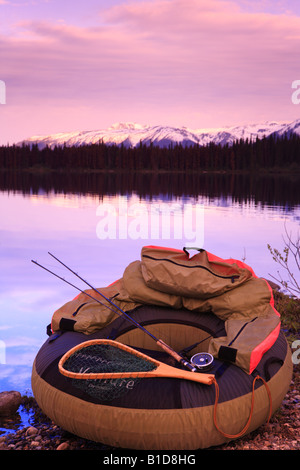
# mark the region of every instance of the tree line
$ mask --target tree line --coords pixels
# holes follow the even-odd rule
[[[71,172],[66,171],[56,172],[38,172],[1,170],[0,175],[0,190],[9,193],[21,192],[24,196],[29,195],[77,194],[84,196],[91,195],[101,201],[104,196],[108,196],[136,194],[139,198],[151,201],[158,199],[194,198],[198,201],[205,203],[206,200],[219,199],[226,205],[229,198],[232,203],[261,205],[259,207],[278,205],[288,210],[300,204],[300,173],[277,173],[259,172],[227,173],[197,172],[193,173],[183,172],[100,172],[83,171]]]
[[[176,144],[161,148],[152,143],[147,145],[141,143],[134,148],[121,145],[108,145],[101,143],[78,146],[60,146],[39,148],[37,144],[0,146],[0,169],[19,170],[37,168],[43,168],[51,170],[73,170],[138,171],[148,170],[161,171],[226,171],[230,172],[239,171],[256,171],[262,169],[272,169],[295,168],[299,166],[300,144],[300,136],[294,134],[290,136],[286,135],[280,136],[271,136],[255,140],[241,139],[230,145],[225,145],[210,143],[205,146],[196,145],[186,146]]]

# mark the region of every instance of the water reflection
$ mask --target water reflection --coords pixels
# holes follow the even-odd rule
[[[244,203],[250,202],[264,206],[280,207],[288,209],[300,204],[300,193],[299,189],[300,175],[274,175],[262,174],[258,175],[242,174],[236,174],[228,175],[224,173],[211,174],[207,173],[198,174],[188,173],[139,173],[135,172],[111,173],[47,173],[41,174],[25,172],[21,173],[15,172],[0,172],[0,190],[13,192],[20,191],[25,195],[30,194],[42,195],[52,193],[86,195],[126,195],[134,193],[141,198],[148,200],[157,197],[165,199],[180,197],[205,197],[211,200],[216,199],[225,200],[229,197],[231,202]]]
[[[183,227],[182,211],[189,203],[195,212],[196,205],[203,207],[203,244],[206,249],[222,257],[245,258],[259,276],[268,277],[277,270],[267,249],[267,242],[281,250],[285,222],[291,232],[295,233],[299,230],[300,204],[299,182],[296,178],[262,176],[258,178],[247,176],[163,174],[67,174],[45,175],[0,173],[0,206],[1,210],[0,243],[0,390],[30,390],[30,379],[32,363],[39,348],[46,338],[46,327],[54,310],[76,295],[76,291],[33,265],[30,260],[35,259],[68,279],[69,274],[48,255],[48,251],[52,252],[94,285],[104,286],[122,276],[124,268],[133,260],[139,258],[141,247],[147,243],[182,248],[185,241],[182,237],[176,237]],[[120,212],[126,203],[128,218],[124,237],[117,231],[115,236],[99,236],[98,230],[101,210],[108,207],[114,208],[115,222],[120,225]],[[151,225],[151,215],[154,209],[167,209],[177,207],[171,218],[170,236],[163,237],[163,217],[155,218],[157,226]],[[140,213],[128,212],[134,206]],[[149,230],[145,232],[146,222]]]

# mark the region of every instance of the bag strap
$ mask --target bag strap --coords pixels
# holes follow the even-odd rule
[[[204,252],[205,250],[201,248],[195,247],[183,247],[183,251],[185,252],[188,257],[189,257],[189,251],[187,250],[195,250],[199,252],[200,253]]]

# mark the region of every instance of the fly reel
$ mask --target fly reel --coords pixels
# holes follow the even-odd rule
[[[205,352],[200,352],[202,353],[198,353],[193,356],[192,357],[190,361],[199,371],[203,372],[208,370],[212,368],[214,360],[213,356],[209,353]]]

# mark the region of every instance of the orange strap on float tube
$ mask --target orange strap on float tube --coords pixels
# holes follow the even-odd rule
[[[265,380],[260,376],[255,376],[252,386],[252,390],[251,407],[249,417],[247,422],[243,429],[239,433],[235,434],[229,434],[221,430],[217,422],[217,408],[219,397],[219,386],[215,378],[213,381],[215,388],[216,392],[214,408],[214,414],[213,416],[215,428],[224,436],[231,439],[235,439],[240,437],[246,432],[250,425],[253,413],[254,404],[254,400],[255,384],[258,379],[262,380],[268,394],[270,406],[269,407],[269,413],[267,421],[268,424],[272,415],[272,399],[270,390]]]

